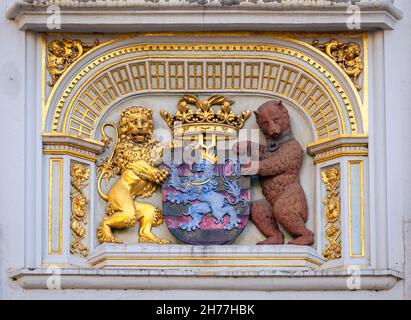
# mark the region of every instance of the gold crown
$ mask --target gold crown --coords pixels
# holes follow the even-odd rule
[[[234,102],[224,97],[215,95],[204,101],[192,95],[183,95],[179,101],[177,106],[178,110],[176,114],[172,115],[163,110],[160,112],[162,117],[173,131],[175,137],[177,136],[189,138],[193,136],[197,136],[201,134],[214,134],[225,137],[237,137],[238,131],[243,127],[245,122],[251,116],[251,111],[247,110],[237,116],[232,112],[231,107]],[[213,110],[212,106],[221,106],[217,112]],[[196,106],[195,110],[189,106]]]

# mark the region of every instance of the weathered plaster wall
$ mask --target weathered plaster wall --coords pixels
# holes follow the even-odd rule
[[[13,298],[13,292],[10,288],[6,270],[12,266],[24,264],[24,225],[25,167],[25,135],[26,131],[25,114],[25,34],[15,28],[14,23],[4,18],[5,11],[11,0],[0,1],[0,37],[1,41],[0,50],[0,119],[2,119],[0,127],[1,137],[0,143],[1,147],[0,167],[2,168],[0,187],[0,298]]]
[[[404,16],[394,31],[386,31],[384,35],[385,41],[385,75],[387,134],[387,172],[388,182],[387,187],[388,199],[387,206],[389,215],[393,218],[390,223],[389,230],[398,230],[390,234],[390,241],[388,249],[391,255],[405,254],[405,283],[404,294],[406,298],[411,299],[411,178],[411,168],[410,164],[411,154],[411,110],[409,106],[411,99],[411,74],[411,62],[408,57],[411,50],[411,2],[406,0],[396,0],[396,5],[404,12]],[[404,253],[393,243],[400,240],[404,236],[405,244]],[[403,231],[394,227],[403,225]],[[372,105],[369,110],[372,112]]]
[[[396,30],[384,32],[383,36],[385,44],[385,51],[377,54],[382,55],[386,65],[383,84],[386,90],[385,99],[387,126],[386,142],[387,146],[386,164],[388,181],[387,188],[388,197],[386,206],[391,218],[389,222],[390,243],[387,249],[392,258],[394,268],[397,263],[402,264],[405,256],[405,270],[406,280],[387,292],[336,292],[332,293],[282,292],[252,292],[248,291],[238,292],[170,292],[130,291],[126,292],[98,291],[34,291],[23,290],[15,283],[10,283],[6,272],[10,268],[24,267],[24,248],[29,239],[25,239],[24,220],[30,218],[31,208],[25,208],[24,198],[36,196],[26,190],[31,190],[33,181],[33,155],[30,151],[31,146],[26,144],[26,138],[32,135],[35,130],[32,119],[36,114],[29,97],[33,88],[32,84],[25,85],[25,73],[35,70],[34,61],[35,57],[26,58],[26,46],[33,46],[33,36],[17,30],[15,23],[4,18],[6,9],[13,0],[2,0],[0,4],[0,119],[1,145],[2,155],[0,159],[1,168],[0,191],[0,299],[26,299],[41,298],[68,299],[73,297],[80,298],[147,298],[211,298],[215,299],[240,298],[276,299],[283,298],[297,299],[312,298],[339,298],[350,299],[367,298],[371,299],[388,298],[399,299],[403,297],[411,299],[411,167],[408,162],[411,157],[411,110],[408,105],[411,100],[411,89],[410,78],[411,62],[408,57],[411,50],[411,2],[407,0],[396,0],[397,6],[404,11],[404,19],[397,24]],[[405,239],[405,249],[400,245],[403,241],[403,235]],[[373,112],[372,104],[369,112]]]

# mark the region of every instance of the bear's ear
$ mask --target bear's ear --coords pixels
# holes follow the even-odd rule
[[[283,103],[282,99],[281,101],[280,99],[279,104],[280,106],[284,106]]]
[[[258,111],[254,111],[255,116],[258,117],[259,116]]]

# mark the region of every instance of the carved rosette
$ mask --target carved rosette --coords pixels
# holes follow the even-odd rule
[[[341,241],[341,236],[340,201],[340,168],[332,168],[322,172],[321,174],[322,180],[326,186],[327,198],[323,202],[325,207],[326,223],[325,236],[328,242],[323,252],[323,256],[327,261],[339,259],[341,258],[341,252],[342,248]]]
[[[89,45],[84,43],[81,40],[63,39],[61,40],[54,40],[48,43],[48,67],[49,73],[52,79],[48,84],[51,88],[54,86],[60,77],[71,65],[88,51],[99,45],[99,41],[97,39],[93,44]]]
[[[70,226],[73,239],[70,246],[70,252],[81,257],[87,257],[89,253],[89,249],[82,242],[85,238],[86,231],[85,226],[87,223],[86,219],[88,200],[84,192],[84,188],[86,188],[89,183],[90,169],[80,164],[76,163],[71,165],[71,183],[72,187],[71,192],[71,222]]]
[[[352,80],[357,90],[360,91],[362,88],[358,81],[359,78],[364,69],[364,65],[361,58],[361,49],[360,45],[354,42],[343,43],[337,40],[333,39],[323,44],[320,44],[318,39],[313,42],[313,46],[318,49],[325,53],[337,63]]]

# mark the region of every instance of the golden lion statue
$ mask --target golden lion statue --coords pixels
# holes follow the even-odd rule
[[[98,183],[98,191],[100,195],[107,203],[106,215],[98,229],[98,238],[101,243],[107,242],[112,243],[122,243],[122,241],[113,236],[112,229],[121,229],[134,227],[139,221],[140,225],[139,234],[139,243],[147,243],[166,244],[170,241],[159,239],[151,232],[152,228],[161,225],[163,221],[162,210],[150,204],[136,201],[134,199],[151,197],[156,190],[168,177],[168,172],[155,167],[161,163],[162,149],[159,144],[153,137],[153,119],[152,110],[141,107],[132,107],[122,111],[119,126],[106,122],[101,129],[104,143],[108,146],[110,141],[105,132],[105,128],[109,126],[115,129],[116,135],[116,143],[111,157],[98,167],[99,178]],[[121,176],[109,190],[108,195],[104,194],[101,188],[101,183],[104,178],[106,186],[115,173]]]

